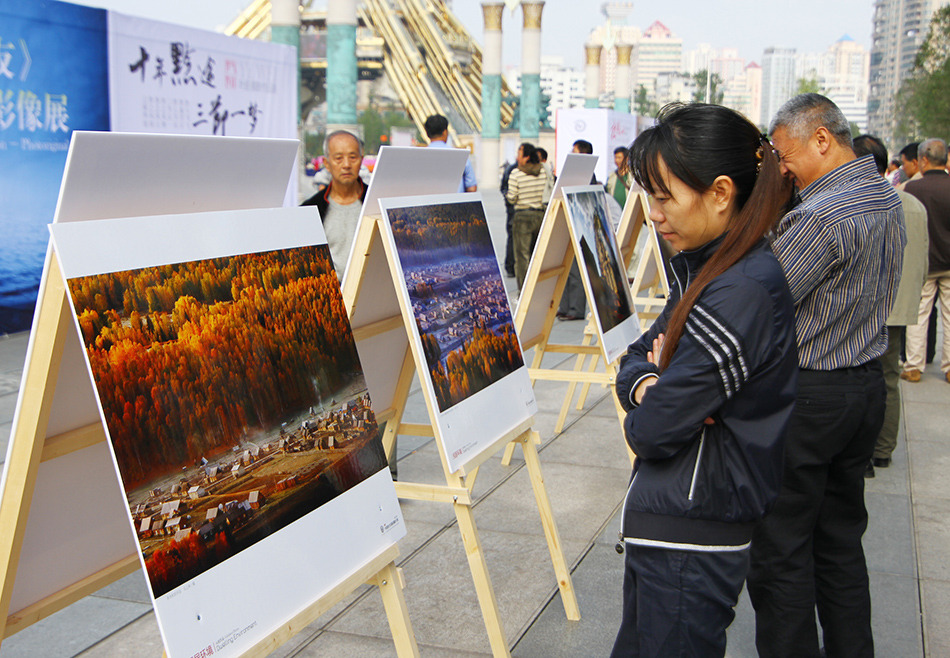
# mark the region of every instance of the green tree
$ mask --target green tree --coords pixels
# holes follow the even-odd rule
[[[907,142],[918,136],[950,136],[950,110],[946,103],[950,88],[950,6],[944,6],[934,14],[928,34],[918,52],[911,76],[904,81],[897,95],[898,137],[903,137]]]
[[[797,80],[796,95],[807,93],[823,93],[823,90],[816,76],[805,78],[801,78]]]
[[[706,98],[707,88],[707,79],[708,71],[704,68],[693,75],[693,79],[696,84],[696,90],[693,95],[693,102],[707,102],[715,104],[722,104],[724,96],[724,92],[720,90],[722,83],[721,77],[717,74],[713,73],[709,81],[709,93],[710,99]]]
[[[650,117],[655,116],[658,110],[658,104],[649,98],[647,90],[644,85],[639,85],[634,97],[634,106],[638,115]]]

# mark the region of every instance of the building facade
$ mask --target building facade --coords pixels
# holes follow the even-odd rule
[[[939,0],[875,0],[870,59],[870,84],[868,102],[868,130],[884,139],[892,150],[904,146],[895,143],[897,119],[896,112],[896,95],[902,83],[912,71],[916,54],[927,35],[931,18],[936,10],[947,3]]]

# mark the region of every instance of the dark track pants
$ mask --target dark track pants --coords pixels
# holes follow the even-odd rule
[[[859,367],[830,371],[800,371],[798,396],[786,439],[784,478],[779,498],[770,514],[757,525],[753,538],[747,588],[756,614],[756,646],[761,658],[781,657],[814,658],[820,655],[815,615],[816,606],[823,633],[823,644],[828,658],[873,656],[868,576],[862,542],[868,519],[864,499],[864,474],[883,421],[885,390],[880,363],[876,360]]]
[[[734,609],[749,565],[749,550],[713,552],[685,551],[645,547],[626,544],[622,623],[611,654],[612,658],[644,657],[674,658],[724,656],[726,644],[726,629],[735,617]]]

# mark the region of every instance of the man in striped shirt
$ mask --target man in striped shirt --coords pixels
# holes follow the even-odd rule
[[[760,656],[819,657],[820,651],[815,616],[816,605],[827,656],[873,656],[867,569],[861,541],[868,522],[864,498],[864,474],[883,420],[886,387],[878,360],[888,344],[883,324],[890,310],[900,276],[905,235],[902,208],[896,192],[878,175],[872,155],[855,158],[848,121],[831,100],[817,94],[803,94],[788,101],[778,112],[769,130],[785,174],[795,181],[801,200],[778,224],[771,244],[786,274],[795,304],[800,373],[796,407],[788,428],[782,490],[773,510],[758,526],[753,537],[748,588],[756,614],[756,643]]]

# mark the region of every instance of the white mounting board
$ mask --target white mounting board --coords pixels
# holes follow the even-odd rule
[[[61,222],[167,214],[277,207],[283,206],[288,183],[295,168],[298,140],[209,136],[75,131],[72,136],[54,219],[56,223]]]
[[[280,207],[296,157],[297,140],[167,135],[75,131],[72,137],[55,217],[60,222],[217,210]],[[109,452],[103,443],[41,463],[39,468],[10,605],[11,615],[138,552],[136,540],[129,530],[125,500]],[[45,438],[101,422],[78,334],[65,324],[66,338],[59,373],[47,386],[55,386]],[[0,489],[6,478],[25,390],[21,382]],[[49,274],[51,253],[48,249],[39,296],[41,300]],[[36,335],[30,335],[25,364],[31,363]],[[38,303],[32,326],[37,327]]]

